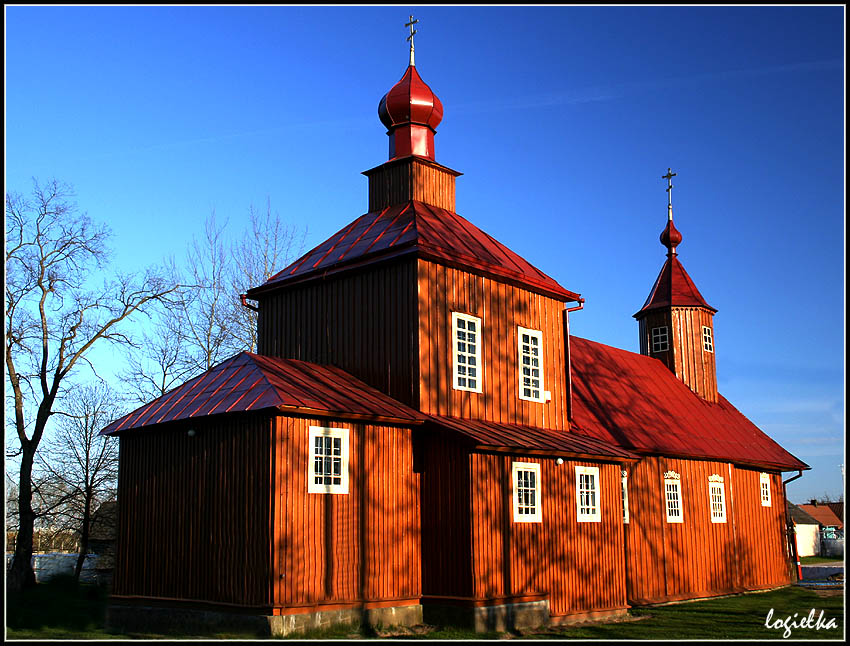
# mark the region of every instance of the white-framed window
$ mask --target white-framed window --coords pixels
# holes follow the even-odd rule
[[[308,493],[348,494],[349,489],[348,465],[349,459],[349,429],[310,426],[308,435],[309,449],[308,474]]]
[[[623,516],[623,522],[628,525],[629,522],[629,516],[628,493],[628,476],[627,471],[623,470],[621,471],[622,479],[622,494]]]
[[[702,326],[703,342],[704,350],[708,352],[713,352],[713,345],[712,332],[710,327],[706,326]]]
[[[668,351],[669,347],[668,329],[666,325],[659,327],[651,328],[651,345],[653,353]]]
[[[577,522],[601,522],[600,503],[599,467],[575,466],[576,478]]]
[[[683,513],[680,478],[680,474],[673,471],[669,471],[664,474],[664,487],[665,499],[666,519],[668,523],[683,523]]]
[[[519,376],[519,399],[540,402],[545,402],[543,379],[542,352],[542,332],[518,326]]]
[[[723,478],[718,475],[714,474],[709,477],[709,492],[711,520],[712,523],[726,523],[725,493],[724,489]]]
[[[514,522],[542,522],[542,513],[540,491],[540,463],[512,462],[512,480],[513,518]]]
[[[453,389],[475,392],[482,392],[481,351],[481,345],[482,327],[480,318],[465,314],[452,312],[453,368]]]
[[[760,483],[760,493],[761,505],[765,507],[771,507],[771,499],[770,476],[768,473],[760,473],[759,479]]]

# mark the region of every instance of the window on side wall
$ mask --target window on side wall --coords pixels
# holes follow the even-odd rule
[[[702,326],[703,338],[704,350],[708,352],[713,352],[713,341],[711,328],[707,326]]]
[[[576,466],[576,484],[577,522],[601,522],[600,501],[599,467]]]
[[[309,449],[308,478],[308,493],[348,494],[349,429],[310,426],[308,435]]]
[[[771,507],[771,502],[770,475],[767,473],[760,473],[760,491],[761,505],[765,507]]]
[[[623,521],[625,524],[629,523],[629,515],[628,492],[628,475],[627,471],[623,470],[621,471],[622,479],[622,495],[623,517]]]
[[[680,474],[673,471],[669,471],[664,474],[664,488],[666,515],[666,519],[668,523],[683,523],[683,513],[680,478]]]
[[[663,326],[659,327],[651,328],[651,345],[653,353],[663,352],[669,350],[668,330],[667,326]]]
[[[470,315],[452,312],[453,372],[453,389],[482,393],[481,352],[481,342],[482,330],[481,319]]]
[[[726,523],[725,495],[723,478],[716,474],[711,475],[713,476],[709,476],[709,491],[711,523]]]
[[[518,326],[519,376],[519,399],[540,402],[545,402],[543,379],[542,352],[542,332]]]
[[[512,462],[512,480],[513,516],[514,522],[542,522],[542,515],[540,491],[540,463]]]

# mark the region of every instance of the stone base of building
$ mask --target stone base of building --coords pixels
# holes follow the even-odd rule
[[[535,628],[547,625],[549,618],[549,600],[544,600],[486,605],[471,602],[467,604],[459,603],[440,603],[435,600],[423,605],[423,619],[427,624],[456,626],[473,630],[477,632],[500,632],[517,629],[519,630]]]
[[[277,637],[310,630],[330,628],[339,625],[365,625],[374,627],[407,626],[421,624],[423,619],[422,606],[418,604],[370,608],[354,607],[319,610],[289,614],[253,614],[220,610],[206,610],[197,608],[112,604],[107,608],[106,629],[126,633],[172,633],[205,635],[224,632],[235,633],[250,633],[262,637]]]

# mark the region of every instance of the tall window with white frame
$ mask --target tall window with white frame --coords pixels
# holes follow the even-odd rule
[[[337,428],[310,426],[308,435],[309,449],[308,474],[308,493],[348,494],[349,489],[348,467],[349,457],[349,428]]]
[[[762,472],[759,477],[760,483],[760,490],[761,506],[767,507],[771,507],[771,504],[770,474]]]
[[[576,482],[577,522],[601,522],[600,502],[599,467],[575,466]]]
[[[722,477],[716,474],[712,474],[709,478],[709,491],[711,523],[726,523],[725,494],[723,481]]]
[[[453,389],[475,392],[482,393],[481,352],[482,323],[480,318],[470,315],[452,312],[453,364]]]
[[[542,511],[540,491],[540,463],[512,462],[513,504],[513,522],[542,522]]]
[[[651,345],[653,353],[668,351],[669,347],[668,330],[667,326],[661,326],[659,327],[655,327],[651,329]]]
[[[683,512],[681,490],[680,475],[672,470],[664,473],[664,488],[666,507],[666,519],[668,523],[683,523]]]
[[[704,350],[708,352],[713,352],[713,344],[712,331],[710,327],[706,326],[702,326],[703,338]]]
[[[625,470],[621,470],[622,482],[622,494],[623,516],[623,522],[628,525],[629,522],[629,515],[628,492],[628,472]]]
[[[542,332],[518,326],[519,374],[519,399],[540,402],[545,401],[543,386],[542,357]]]

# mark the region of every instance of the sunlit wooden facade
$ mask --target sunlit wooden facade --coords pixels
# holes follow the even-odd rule
[[[258,354],[240,356],[110,425],[104,432],[121,436],[120,543],[114,591],[116,604],[200,608],[277,617],[312,617],[316,622],[351,619],[350,610],[388,623],[447,618],[485,629],[616,616],[632,605],[702,597],[784,585],[790,581],[781,472],[805,468],[717,394],[712,332],[709,352],[705,335],[715,310],[706,304],[673,253],[681,235],[669,224],[661,238],[672,254],[638,315],[642,356],[569,336],[569,313],[585,301],[454,212],[456,172],[434,161],[433,134],[443,106],[410,68],[381,103],[381,117],[391,136],[391,160],[369,171],[369,211],[248,294],[258,307]],[[671,521],[670,490],[676,491]]]

